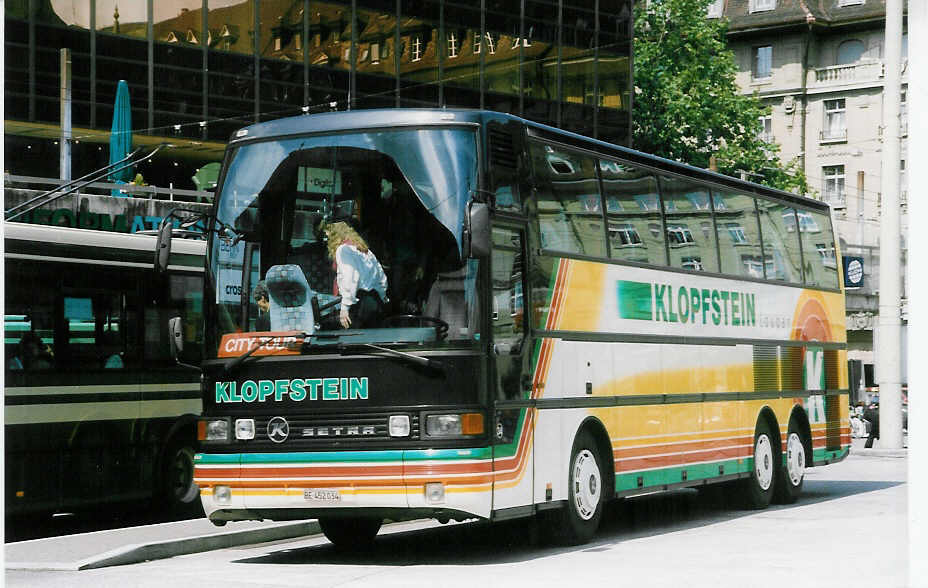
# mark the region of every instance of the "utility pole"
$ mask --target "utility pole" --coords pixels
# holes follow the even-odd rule
[[[878,381],[880,396],[879,427],[881,448],[901,449],[903,445],[901,388],[901,261],[900,184],[900,113],[901,91],[901,53],[903,0],[886,0],[885,45],[886,49],[885,80],[883,100],[883,115],[884,135],[881,188],[882,200],[880,223],[879,328],[877,342],[879,346],[878,363]]]
[[[72,86],[71,71],[72,65],[70,48],[61,48],[60,53],[60,128],[61,132],[60,145],[59,175],[61,180],[71,180],[71,167],[72,113]]]

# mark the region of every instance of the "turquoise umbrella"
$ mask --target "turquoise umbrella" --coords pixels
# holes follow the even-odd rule
[[[114,108],[110,139],[110,150],[109,163],[113,164],[123,159],[131,152],[132,138],[131,107],[128,86],[126,80],[120,80],[118,83]],[[116,183],[127,183],[134,177],[132,166],[123,169],[109,174],[109,181]],[[126,196],[115,189],[112,193],[113,196]]]

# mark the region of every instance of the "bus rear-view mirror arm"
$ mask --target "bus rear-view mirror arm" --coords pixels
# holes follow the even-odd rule
[[[199,367],[185,363],[180,360],[180,355],[183,351],[184,342],[183,331],[183,320],[180,316],[176,316],[169,319],[168,323],[169,331],[169,344],[171,356],[177,365],[190,369],[201,371]]]
[[[468,206],[467,225],[465,232],[464,246],[466,256],[470,258],[486,258],[490,252],[490,217],[488,204],[483,202],[471,201]]]

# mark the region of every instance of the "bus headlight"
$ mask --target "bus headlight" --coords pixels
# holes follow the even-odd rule
[[[408,415],[390,415],[388,422],[388,429],[391,437],[407,437],[410,433],[410,420]]]
[[[426,416],[426,435],[429,437],[449,437],[472,436],[484,434],[484,419],[482,413],[460,413],[458,414],[435,414]]]
[[[208,442],[228,442],[230,435],[230,423],[229,419],[223,418],[221,419],[206,419],[198,421],[198,440]]]
[[[237,419],[235,422],[235,437],[239,440],[250,440],[255,438],[255,420],[250,418],[248,419]]]

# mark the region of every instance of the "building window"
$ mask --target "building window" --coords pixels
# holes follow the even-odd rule
[[[685,269],[697,271],[704,271],[704,267],[701,261],[701,257],[697,256],[683,256],[681,259],[681,266]]]
[[[723,8],[724,0],[712,0],[708,6],[707,11],[707,18],[721,18],[723,12]]]
[[[487,41],[488,50],[491,55],[495,54],[496,48],[496,40],[490,32],[487,32],[485,36]]]
[[[457,57],[459,48],[458,45],[458,40],[455,32],[449,32],[448,41],[448,57],[453,58]]]
[[[689,228],[686,225],[680,224],[678,225],[668,225],[667,229],[668,237],[668,242],[672,245],[682,245],[694,243],[696,242]]]
[[[743,244],[748,242],[744,228],[741,224],[735,223],[725,223],[725,226],[733,243],[736,244]]]
[[[772,46],[768,45],[753,48],[753,78],[756,80],[769,78],[772,74]]]
[[[423,51],[422,50],[422,41],[420,35],[414,35],[412,42],[412,61],[417,61],[421,60]]]
[[[907,136],[908,125],[907,102],[907,89],[903,88],[901,92],[900,103],[900,136],[905,137]]]
[[[481,37],[479,31],[474,31],[473,49],[473,53],[478,55],[481,51]]]
[[[772,115],[759,116],[759,123],[758,138],[767,143],[774,143],[774,138],[772,132]]]
[[[765,11],[774,10],[777,4],[776,0],[750,0],[749,9],[750,13]]]
[[[845,115],[845,99],[824,100],[824,110],[825,114],[824,127],[822,134],[822,140],[826,141],[847,140],[847,131]]]
[[[370,55],[372,64],[379,64],[381,57],[380,51],[380,47],[379,43],[372,43],[370,47]]]
[[[855,63],[861,59],[865,51],[864,43],[858,39],[853,39],[842,42],[838,47],[836,55],[835,65],[843,65]]]
[[[609,229],[611,240],[613,246],[618,246],[641,245],[642,243],[640,236],[633,224],[623,223],[621,224],[610,224]]]
[[[823,190],[825,201],[836,206],[845,206],[845,165],[835,165],[833,166],[825,166],[822,168],[824,181]]]

